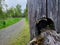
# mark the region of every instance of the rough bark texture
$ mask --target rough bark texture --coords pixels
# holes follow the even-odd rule
[[[32,44],[35,45],[60,45],[60,34],[57,34],[57,32],[53,30],[45,30],[45,31],[41,33],[38,37],[32,38],[34,39],[30,41],[30,45]]]
[[[44,0],[28,0],[28,4],[29,14],[30,28],[31,39],[32,39],[36,36],[37,36],[36,23],[40,20],[42,19],[40,18],[46,17],[46,13],[48,14],[48,18],[52,20],[54,22],[55,30],[60,33],[60,0],[46,0],[48,1]],[[47,13],[46,11],[46,6],[47,6]],[[46,5],[46,4],[47,4],[47,5]]]

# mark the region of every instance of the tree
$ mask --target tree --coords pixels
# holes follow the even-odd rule
[[[23,14],[27,19],[28,17],[28,8],[26,4],[26,9],[25,9]]]
[[[15,12],[14,8],[11,8],[7,10],[7,13],[8,17],[13,17],[14,15],[14,10]]]
[[[18,3],[16,6],[17,7],[13,7],[7,10],[7,15],[9,15],[9,17],[21,17],[22,16],[21,7]]]
[[[15,10],[15,14],[17,17],[21,17],[22,15],[21,9],[21,5],[17,4]]]
[[[3,17],[2,5],[2,0],[0,0],[0,19],[4,18]]]

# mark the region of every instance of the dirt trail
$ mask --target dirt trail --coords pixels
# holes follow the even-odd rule
[[[0,33],[0,45],[9,45],[9,43],[11,39],[11,38],[19,36],[17,35],[20,34],[23,29],[25,25],[25,19],[22,19],[22,20],[15,24],[13,24],[13,25],[1,30]]]

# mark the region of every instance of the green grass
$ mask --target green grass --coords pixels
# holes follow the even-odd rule
[[[28,44],[30,40],[30,36],[29,32],[30,34],[29,27],[28,23],[26,23],[26,27],[25,27],[23,32],[21,33],[20,40],[20,45],[27,45],[27,42]]]
[[[20,18],[12,18],[5,20],[6,21],[0,20],[0,29],[4,28],[16,23],[22,19]]]
[[[29,43],[30,39],[30,33],[29,28],[28,21],[26,21],[25,27],[21,33],[18,38],[11,40],[13,41],[9,44],[12,45],[27,45]]]

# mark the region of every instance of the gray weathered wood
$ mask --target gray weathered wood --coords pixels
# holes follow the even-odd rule
[[[37,33],[36,28],[36,21],[37,23],[39,19],[40,20],[42,17],[46,17],[46,5],[47,7],[47,13],[48,11],[47,15],[48,13],[48,18],[49,18],[54,22],[55,28],[57,31],[58,32],[60,32],[60,0],[47,0],[47,1],[46,3],[46,0],[28,0],[28,3],[29,15],[30,27],[31,39],[36,36]],[[47,3],[47,5],[45,4]]]

